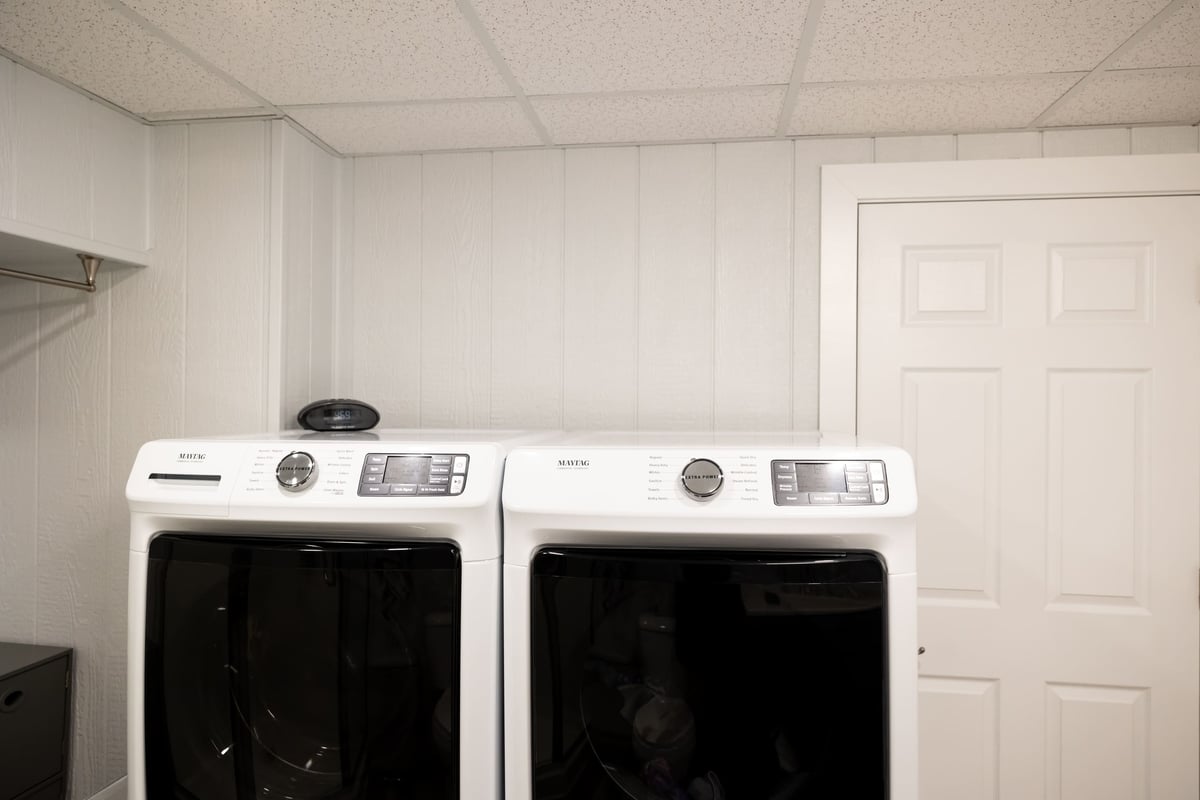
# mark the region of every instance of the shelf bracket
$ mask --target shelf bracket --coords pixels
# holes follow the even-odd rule
[[[91,293],[96,292],[96,275],[103,258],[83,253],[76,253],[80,260],[85,274],[85,281],[73,281],[4,268],[0,268],[0,275],[14,278],[39,282],[62,287],[77,289]]]

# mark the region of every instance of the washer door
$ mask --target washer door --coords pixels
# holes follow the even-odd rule
[[[407,544],[194,536],[167,533],[151,542],[148,579],[145,682],[147,787],[153,798],[275,798],[316,799],[457,798],[457,708],[460,564],[457,549],[448,544]]]
[[[864,553],[757,553],[553,548],[539,552],[532,563],[532,719],[534,800],[587,797],[596,800],[682,798],[781,800],[823,798],[878,800],[886,797],[887,741],[885,568],[877,555]]]

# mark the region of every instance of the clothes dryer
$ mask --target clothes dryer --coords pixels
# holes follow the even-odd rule
[[[505,783],[507,800],[593,799],[752,800],[917,800],[915,514],[917,500],[911,458],[898,449],[821,436],[629,435],[568,435],[561,444],[516,448],[507,461],[504,495],[504,596]]]
[[[492,798],[500,797],[500,485],[506,447],[517,439],[490,433],[435,431],[386,431],[150,442],[140,450],[126,489],[131,511],[128,668],[129,800],[287,798],[356,800]]]

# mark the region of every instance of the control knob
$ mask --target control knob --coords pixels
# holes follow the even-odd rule
[[[278,483],[284,490],[291,492],[299,492],[311,486],[315,481],[318,470],[316,461],[310,454],[300,451],[294,451],[285,456],[279,463],[276,469],[276,475]]]
[[[701,458],[692,460],[683,468],[680,480],[685,491],[695,499],[707,499],[717,494],[722,487],[724,478],[722,471],[717,463],[709,459]]]

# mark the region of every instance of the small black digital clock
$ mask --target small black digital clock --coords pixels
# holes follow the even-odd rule
[[[304,407],[297,416],[297,422],[304,429],[318,431],[359,431],[371,429],[379,422],[380,416],[377,410],[365,402],[349,399],[326,399],[313,402]]]

